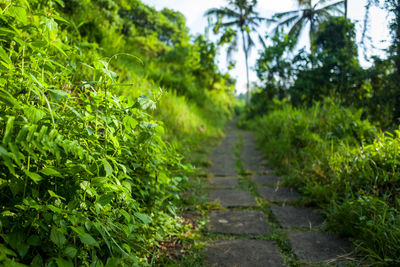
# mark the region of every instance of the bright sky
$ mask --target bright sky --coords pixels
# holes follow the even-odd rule
[[[207,25],[207,19],[202,15],[209,9],[226,5],[227,0],[142,0],[143,2],[160,10],[165,7],[179,11],[185,15],[187,21],[187,25],[190,29],[192,35],[200,33],[204,33],[204,30]],[[383,49],[387,47],[390,43],[390,37],[388,28],[389,20],[386,12],[374,7],[370,11],[370,22],[369,33],[372,38],[374,46]],[[293,10],[297,8],[296,0],[258,0],[258,11],[261,17],[271,17],[274,13]],[[237,81],[236,88],[239,93],[246,91],[246,75],[244,55],[241,49],[233,56],[237,62],[235,69],[229,72]],[[366,0],[348,0],[349,4],[348,15],[353,22],[358,22],[356,26],[357,32],[357,39],[360,39],[362,25],[364,17]],[[260,46],[258,45],[251,53],[249,60],[249,66],[252,68],[255,64]],[[226,70],[226,65],[225,60],[226,56],[225,51],[221,51],[218,60],[220,65],[220,69]],[[306,47],[309,41],[306,33],[304,32],[298,47]],[[250,82],[257,81],[255,71],[250,70]],[[370,51],[370,54],[376,54],[383,55],[383,52],[375,49]],[[359,53],[362,66],[368,66],[368,62],[362,60],[361,51]],[[263,34],[267,31],[269,32],[271,29],[262,28],[259,33]]]

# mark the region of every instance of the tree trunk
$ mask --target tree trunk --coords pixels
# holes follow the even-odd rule
[[[348,12],[348,0],[344,0],[344,16],[347,20]]]
[[[250,103],[250,93],[249,76],[248,59],[248,49],[246,45],[244,32],[243,29],[241,31],[243,44],[243,48],[245,56],[246,72],[247,81],[246,85],[247,91],[247,103]]]

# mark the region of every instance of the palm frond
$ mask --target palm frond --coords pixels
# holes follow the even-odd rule
[[[294,14],[297,14],[301,12],[301,9],[297,9],[299,10],[295,10],[284,12],[282,12],[274,14],[273,19],[278,18],[276,19],[281,19],[283,17],[290,16]]]
[[[326,20],[332,17],[332,15],[326,10],[322,9],[315,11],[316,16],[315,17],[318,22],[321,22]]]
[[[300,34],[306,21],[304,18],[305,17],[302,17],[292,26],[289,32],[289,35],[294,37],[294,41],[296,45],[297,44]]]
[[[240,21],[238,20],[233,20],[235,21],[226,22],[221,24],[222,27],[227,27],[231,26],[238,25]]]
[[[292,24],[293,24],[293,22],[297,19],[301,17],[299,15],[295,15],[295,16],[290,17],[287,19],[283,21],[279,22],[278,26],[288,26]]]
[[[252,36],[248,33],[246,34],[247,44],[247,52],[250,52],[251,50],[255,45],[255,43],[251,37]]]
[[[328,11],[332,11],[336,10],[334,11],[340,10],[341,14],[342,13],[344,12],[338,8],[342,7],[343,9],[343,4],[344,2],[342,1],[338,1],[340,2],[333,3],[329,5],[322,7],[316,10],[320,10],[323,9]]]
[[[263,47],[264,51],[266,48],[267,47],[265,42],[264,39],[261,34],[258,33],[258,37],[259,41]]]
[[[315,7],[320,6],[322,6],[326,4],[327,3],[332,2],[332,0],[319,0],[315,5]],[[340,4],[344,5],[344,1],[342,0],[337,3],[342,3]]]
[[[228,8],[211,8],[204,13],[204,16],[213,16],[218,17],[220,16],[230,18],[236,18],[240,17],[240,14]]]

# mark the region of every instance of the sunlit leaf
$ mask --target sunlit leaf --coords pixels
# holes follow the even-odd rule
[[[59,247],[61,247],[66,243],[66,239],[64,235],[58,230],[54,227],[51,229],[50,236],[50,240]]]

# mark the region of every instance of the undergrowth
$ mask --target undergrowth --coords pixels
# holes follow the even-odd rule
[[[362,119],[362,110],[342,107],[336,104],[331,100],[327,99],[309,108],[295,108],[286,103],[276,102],[275,108],[266,115],[256,118],[246,125],[255,131],[260,145],[271,165],[275,166],[286,177],[285,181],[299,190],[306,198],[307,202],[321,207],[327,216],[328,228],[354,240],[358,250],[364,252],[359,256],[366,257],[373,265],[395,266],[400,264],[400,256],[399,171],[400,163],[398,155],[400,132],[390,133],[381,133],[367,120]]]
[[[219,136],[223,125],[230,115],[233,104],[230,84],[213,68],[216,82],[207,88],[196,77],[194,71],[183,73],[171,84],[147,74],[150,61],[158,61],[157,56],[168,51],[180,51],[177,47],[192,47],[192,51],[182,59],[191,69],[196,69],[202,52],[192,45],[180,14],[169,10],[157,12],[135,0],[125,1],[20,1],[0,1],[0,213],[0,266],[153,266],[162,256],[162,249],[168,241],[185,237],[188,226],[181,216],[184,202],[181,192],[186,189],[194,171],[190,162],[197,163],[190,156],[200,150],[205,141]],[[139,20],[132,24],[132,14],[151,14],[157,18],[151,23],[161,23],[152,32],[141,27]],[[159,27],[169,28],[172,36],[165,36]],[[201,94],[185,91],[186,85]],[[139,47],[147,51],[139,58],[134,54],[141,54]],[[160,71],[162,64],[169,63],[160,61],[155,65]],[[215,111],[209,120],[205,115],[211,110]]]

